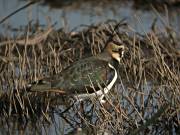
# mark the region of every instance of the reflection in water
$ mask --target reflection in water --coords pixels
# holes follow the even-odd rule
[[[0,120],[0,134],[58,134],[78,134],[76,133],[93,134],[102,133],[107,131],[106,127],[108,123],[107,123],[101,119],[104,114],[104,119],[107,119],[108,113],[110,117],[114,116],[111,114],[114,110],[109,108],[108,112],[108,108],[101,105],[97,103],[93,103],[93,102],[89,100],[89,101],[74,105],[74,106],[64,112],[63,107],[63,106],[56,107],[56,109],[53,109],[53,112],[49,112],[45,114],[39,116],[35,116],[38,118],[33,117],[29,118],[19,116],[19,115],[11,117],[5,117]]]

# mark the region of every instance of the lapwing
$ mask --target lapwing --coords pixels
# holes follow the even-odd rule
[[[118,44],[112,41],[108,42],[104,48],[101,53],[100,53],[95,56],[88,57],[75,62],[63,70],[59,73],[52,76],[48,77],[42,79],[36,83],[30,86],[30,91],[35,92],[54,92],[59,93],[68,97],[68,96],[76,98],[76,99],[81,101],[88,98],[96,97],[101,101],[99,102],[104,102],[103,98],[111,89],[115,83],[118,77],[117,70],[118,64],[120,63],[123,56],[124,55],[125,47],[123,44]]]

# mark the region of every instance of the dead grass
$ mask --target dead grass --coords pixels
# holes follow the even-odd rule
[[[179,88],[179,67],[180,65],[179,60],[180,54],[179,49],[179,40],[176,36],[172,36],[175,32],[167,28],[165,33],[159,35],[153,30],[145,36],[141,36],[140,34],[133,32],[126,22],[117,22],[112,20],[98,25],[89,26],[82,31],[65,33],[62,29],[56,31],[52,29],[49,33],[41,31],[38,35],[38,41],[36,34],[28,31],[25,37],[21,39],[5,39],[1,38],[0,46],[0,82],[1,90],[0,96],[1,116],[6,119],[15,116],[26,121],[41,120],[40,116],[46,121],[50,122],[56,121],[53,114],[60,116],[72,129],[88,126],[88,132],[94,134],[100,131],[107,131],[116,134],[158,134],[179,133],[179,99],[180,95]],[[66,102],[66,97],[63,97],[57,93],[32,93],[28,91],[28,84],[40,79],[57,73],[78,59],[92,55],[95,55],[101,51],[105,44],[108,40],[116,40],[126,45],[129,49],[125,54],[122,64],[119,69],[119,79],[113,91],[107,96],[108,102],[103,105],[93,101],[86,101],[81,104],[76,103],[72,108],[67,108],[73,103],[70,101]],[[18,41],[23,41],[24,43]]]

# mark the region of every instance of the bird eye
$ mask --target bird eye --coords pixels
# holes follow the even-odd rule
[[[117,48],[111,51],[115,52],[113,53],[121,53],[125,50],[122,48]]]
[[[122,53],[123,49],[121,48],[119,48],[118,52],[121,53]]]
[[[119,50],[111,50],[115,53],[119,53]]]

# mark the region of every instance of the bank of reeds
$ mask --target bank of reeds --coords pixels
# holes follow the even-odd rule
[[[88,132],[95,134],[100,131],[105,132],[105,131],[117,134],[138,134],[143,133],[156,134],[179,133],[179,99],[180,95],[179,88],[179,65],[180,67],[179,59],[180,55],[179,46],[179,40],[176,36],[176,34],[171,28],[164,26],[165,33],[159,33],[154,29],[150,32],[143,35],[135,32],[128,24],[123,21],[119,22],[111,20],[97,25],[86,27],[81,31],[73,31],[65,34],[64,29],[54,30],[51,26],[44,30],[33,33],[28,26],[27,31],[25,35],[20,38],[11,39],[8,37],[1,37],[0,46],[0,105],[1,109],[0,111],[1,117],[8,119],[12,117],[16,117],[27,120],[34,119],[39,119],[41,115],[45,120],[50,122],[54,120],[52,114],[60,115],[68,123],[71,128],[84,127],[88,126]],[[81,58],[95,55],[101,51],[105,44],[108,40],[116,40],[124,44],[129,49],[125,53],[122,63],[119,68],[119,78],[114,88],[106,98],[108,103],[102,105],[94,101],[84,101],[81,105],[77,103],[71,107],[72,101],[67,101],[66,97],[62,97],[59,93],[41,93],[28,91],[28,85],[44,77],[58,73],[66,67]],[[48,117],[51,116],[52,120]]]

